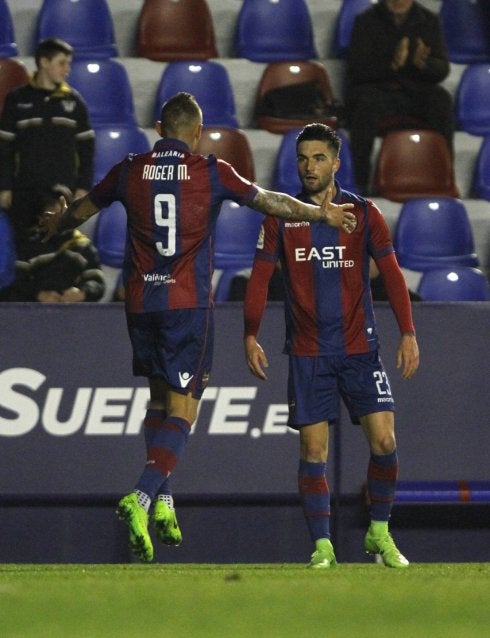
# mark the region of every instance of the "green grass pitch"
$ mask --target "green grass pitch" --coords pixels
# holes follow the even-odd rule
[[[160,564],[147,565],[21,565],[5,564],[0,566],[0,635],[4,638],[151,638],[324,638],[425,638],[486,638],[490,636],[490,563],[453,563],[413,564],[406,570],[392,570],[377,564],[343,564],[332,570],[310,570],[299,564],[222,565],[196,564]]]

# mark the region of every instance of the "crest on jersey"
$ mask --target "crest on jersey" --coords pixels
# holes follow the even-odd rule
[[[72,113],[75,109],[76,104],[74,100],[61,100],[64,111],[68,113]]]

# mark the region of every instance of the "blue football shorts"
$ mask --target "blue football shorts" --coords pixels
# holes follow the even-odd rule
[[[341,397],[348,410],[352,423],[359,424],[359,417],[381,411],[395,411],[395,406],[387,374],[377,351],[345,356],[320,356],[316,357],[289,356],[288,396],[289,414],[288,425],[294,429],[307,425],[327,420],[331,424],[338,420]]]
[[[212,308],[199,308],[195,309],[169,310],[158,312],[136,313],[127,313],[128,330],[133,350],[133,375],[151,378],[161,378],[175,391],[184,394],[191,392],[194,398],[200,399],[208,382],[212,365],[214,334],[214,320]]]

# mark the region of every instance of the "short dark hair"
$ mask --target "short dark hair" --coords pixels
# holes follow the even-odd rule
[[[68,43],[58,38],[50,37],[40,41],[36,47],[35,56],[36,65],[39,66],[40,58],[46,58],[50,60],[59,53],[63,53],[67,55],[73,55],[73,47]]]
[[[73,200],[73,193],[69,187],[63,184],[54,184],[54,185],[40,192],[38,200],[38,207],[41,212],[48,209],[63,195],[68,205]]]
[[[185,92],[179,92],[165,102],[162,107],[160,116],[161,128],[165,133],[172,132],[177,132],[181,129],[195,122],[196,119],[201,117],[202,113],[195,97],[189,93]]]
[[[327,125],[319,123],[313,123],[307,125],[301,130],[296,139],[296,151],[301,142],[317,140],[324,142],[334,151],[337,158],[339,155],[342,143],[342,139],[338,135],[335,130]]]

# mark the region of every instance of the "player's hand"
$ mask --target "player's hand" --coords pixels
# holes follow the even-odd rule
[[[333,190],[330,186],[321,205],[321,209],[325,216],[327,224],[336,228],[340,228],[349,234],[353,232],[357,225],[357,218],[350,210],[355,206],[351,203],[337,204],[332,203],[332,196]]]
[[[419,366],[419,351],[417,341],[415,335],[403,335],[400,342],[397,353],[397,368],[402,368],[402,377],[405,379],[410,379],[416,372]]]
[[[244,343],[246,360],[249,368],[252,373],[259,378],[264,380],[268,379],[263,369],[268,367],[268,362],[264,351],[253,336],[247,336]]]
[[[54,211],[46,211],[41,215],[37,229],[43,235],[42,242],[45,243],[55,235],[57,234],[59,221],[67,208],[67,204],[64,196],[60,196],[58,210]]]

